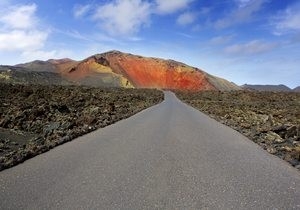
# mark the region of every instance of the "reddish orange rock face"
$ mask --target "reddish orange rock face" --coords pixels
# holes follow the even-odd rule
[[[174,61],[151,58],[141,58],[137,56],[129,55],[121,55],[117,57],[112,54],[109,54],[104,57],[109,61],[112,68],[116,73],[120,73],[127,77],[136,87],[143,88],[151,88],[174,89],[197,90],[215,90],[214,86],[209,83],[206,78],[204,73],[200,71],[188,66]]]

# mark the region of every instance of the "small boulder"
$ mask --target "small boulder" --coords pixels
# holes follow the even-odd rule
[[[277,134],[271,131],[270,131],[265,135],[265,139],[269,141],[271,141],[277,143],[281,143],[285,142],[285,139],[283,139]]]
[[[276,149],[272,147],[268,147],[267,150],[268,153],[273,154],[277,153],[277,150]]]

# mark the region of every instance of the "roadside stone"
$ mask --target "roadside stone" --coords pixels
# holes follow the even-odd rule
[[[272,147],[268,147],[267,150],[268,153],[272,154],[276,154],[277,152],[277,150],[276,149]]]
[[[282,143],[286,141],[283,139],[277,134],[271,131],[270,131],[265,135],[265,139],[269,141],[274,141],[276,143]]]

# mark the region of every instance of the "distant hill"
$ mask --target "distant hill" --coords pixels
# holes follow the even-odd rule
[[[243,89],[248,90],[265,91],[282,92],[288,92],[293,90],[288,87],[284,85],[255,85],[245,84],[241,86]]]
[[[224,79],[213,76],[200,69],[172,60],[167,60],[158,58],[146,57],[115,51],[110,51],[105,53],[93,55],[81,61],[76,61],[66,58],[57,60],[53,59],[46,61],[41,61],[37,60],[32,62],[17,65],[13,67],[7,67],[14,71],[16,67],[18,73],[9,77],[19,82],[27,80],[33,82],[34,78],[39,77],[41,81],[45,80],[44,73],[52,73],[48,80],[55,79],[57,82],[61,76],[62,81],[69,81],[76,84],[83,85],[105,87],[147,88],[173,89],[182,90],[218,90],[222,91],[241,90],[241,88],[235,84]],[[35,72],[33,79],[23,71],[31,72]],[[6,74],[2,78],[6,76],[6,80],[9,80]],[[22,73],[24,77],[22,81],[21,76]]]
[[[63,58],[65,59],[50,59],[46,61],[36,60],[31,62],[20,64],[15,65],[15,67],[21,67],[32,71],[45,72],[57,72],[57,66],[59,65],[65,67],[65,66],[69,67],[70,65],[72,66],[78,62],[68,58]]]
[[[45,61],[36,60],[29,63],[21,64],[16,65],[16,67],[22,67],[24,69],[30,69],[31,71],[44,72],[56,72],[56,70],[55,66],[50,63],[51,62]]]
[[[0,64],[0,82],[4,83],[23,84],[32,84],[53,85],[70,85],[74,83],[63,78],[62,78],[60,74],[53,72],[48,72],[28,71],[28,69],[22,67],[8,66],[1,66]]]
[[[295,88],[292,90],[295,92],[300,92],[300,86],[299,86]]]

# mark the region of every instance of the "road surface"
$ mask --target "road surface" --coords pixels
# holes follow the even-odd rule
[[[202,113],[179,101],[172,92],[165,92],[165,101],[142,112],[132,117],[74,140],[27,161],[13,168],[0,172],[0,209],[175,209],[300,209],[300,173],[280,159],[265,152],[258,146],[237,132],[211,119]]]

